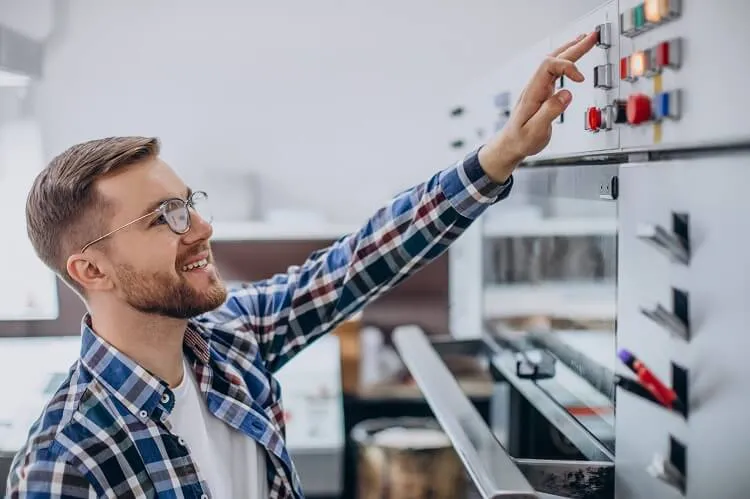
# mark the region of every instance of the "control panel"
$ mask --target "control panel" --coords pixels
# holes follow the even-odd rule
[[[612,0],[527,49],[501,67],[483,82],[484,90],[471,104],[474,109],[472,128],[485,130],[483,141],[502,127],[509,117],[522,88],[546,55],[554,48],[582,33],[596,31],[599,39],[596,47],[576,64],[587,78],[582,84],[559,79],[556,87],[570,88],[575,99],[558,121],[550,145],[533,159],[538,160],[603,152],[622,152],[731,144],[750,139],[750,125],[743,119],[750,114],[750,100],[745,97],[745,82],[750,34],[746,24],[750,16],[750,3],[733,0],[698,1],[694,0]]]

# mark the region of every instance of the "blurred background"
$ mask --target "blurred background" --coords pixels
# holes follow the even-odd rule
[[[465,90],[531,44],[602,4],[601,0],[525,1],[471,0],[291,1],[276,3],[251,1],[139,0],[102,2],[95,0],[0,0],[0,200],[4,221],[0,258],[7,264],[0,285],[0,496],[10,457],[25,440],[29,427],[76,357],[83,305],[35,256],[25,234],[24,203],[32,179],[52,157],[76,142],[112,135],[152,135],[162,138],[164,159],[193,187],[208,191],[216,219],[214,251],[223,276],[231,281],[260,279],[282,271],[358,226],[392,196],[462,158],[469,150],[457,141],[451,116]],[[454,279],[447,254],[408,281],[385,295],[281,372],[289,421],[288,441],[310,497],[354,497],[357,482],[363,479],[353,429],[358,423],[388,418],[431,417],[431,411],[392,344],[392,329],[413,323],[435,338],[451,333],[450,279]],[[528,172],[529,183],[519,182],[505,212],[489,214],[483,226],[481,285],[490,291],[483,298],[489,316],[507,329],[550,328],[588,331],[586,347],[600,358],[612,358],[614,323],[616,228],[614,207],[565,195],[549,198],[565,181],[565,173]],[[495,385],[475,355],[460,352],[447,356],[449,367],[479,412],[487,418]],[[575,413],[612,441],[612,414],[589,388],[588,410]],[[556,453],[574,453],[560,436]],[[570,393],[555,392],[564,406]]]

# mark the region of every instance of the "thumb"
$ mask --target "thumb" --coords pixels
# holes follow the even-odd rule
[[[566,109],[572,100],[572,94],[567,90],[560,90],[545,101],[539,109],[529,121],[529,124],[535,127],[540,126],[547,127]]]

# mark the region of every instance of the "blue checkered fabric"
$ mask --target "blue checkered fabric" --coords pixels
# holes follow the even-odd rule
[[[290,267],[286,273],[231,289],[227,301],[218,309],[188,321],[183,348],[210,412],[257,442],[266,450],[270,498],[303,497],[303,490],[285,444],[281,390],[274,373],[312,342],[442,254],[483,211],[509,194],[514,178],[499,186],[483,173],[475,151],[452,167],[439,172],[426,181],[397,195],[353,233],[341,238],[326,249],[313,253],[301,266]],[[169,387],[96,335],[88,315],[82,320],[81,355],[30,431],[28,441],[14,459],[7,487],[9,498],[211,498],[210,486],[202,478],[180,436],[172,433],[168,417],[174,402]]]

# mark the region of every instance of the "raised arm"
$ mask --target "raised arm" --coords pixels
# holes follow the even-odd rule
[[[399,194],[367,220],[359,230],[340,239],[326,249],[314,253],[300,266],[290,268],[286,273],[233,290],[227,305],[233,317],[240,316],[243,328],[255,333],[264,359],[271,370],[276,370],[301,349],[377,297],[410,276],[443,253],[448,247],[489,205],[507,196],[512,185],[512,176],[501,185],[489,179],[479,164],[477,154],[473,153],[460,163],[433,176],[429,180]]]
[[[508,195],[513,182],[512,172],[523,159],[543,149],[550,140],[552,123],[571,102],[572,96],[569,90],[554,91],[555,80],[563,74],[576,82],[585,79],[573,63],[595,45],[595,34],[591,33],[565,44],[545,59],[524,90],[506,126],[497,137],[453,167],[432,176],[429,180],[401,193],[369,219],[360,230],[342,238],[326,249],[312,254],[305,263],[264,281],[247,284],[233,291],[225,308],[216,315],[240,330],[254,333],[268,368],[274,372],[304,347],[389,289],[403,281],[440,255],[492,204]]]

